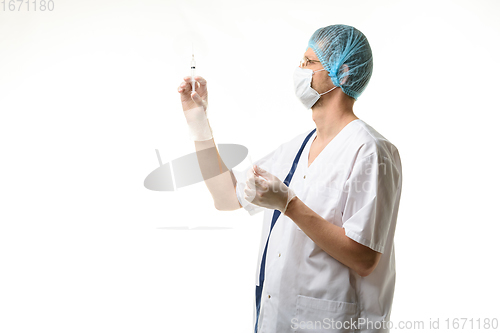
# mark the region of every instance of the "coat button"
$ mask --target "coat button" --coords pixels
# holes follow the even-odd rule
[[[271,298],[271,295],[268,295],[268,298]]]
[[[281,257],[281,253],[279,253],[279,257]]]
[[[304,180],[306,177],[306,175],[304,175]]]

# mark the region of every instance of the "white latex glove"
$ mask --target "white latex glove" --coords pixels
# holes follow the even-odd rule
[[[192,92],[191,79],[190,75],[183,78],[183,82],[179,85],[178,90],[180,94],[182,106],[183,110],[186,111],[200,107],[206,112],[208,105],[208,98],[207,81],[203,77],[197,76],[195,78],[196,85],[195,92]]]
[[[250,170],[244,191],[245,193],[244,199],[256,205],[272,209],[280,210],[284,215],[290,201],[296,196],[292,189],[287,186],[277,177],[255,165]]]
[[[208,107],[208,98],[207,83],[205,79],[199,76],[195,77],[196,91],[192,93],[191,86],[191,77],[184,77],[184,82],[182,82],[178,88],[178,92],[180,93],[181,101],[184,112],[188,125],[190,136],[193,141],[205,141],[213,138],[212,131],[208,121],[206,111]]]

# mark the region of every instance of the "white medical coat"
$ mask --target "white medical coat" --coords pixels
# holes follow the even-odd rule
[[[305,146],[290,185],[300,200],[327,221],[345,229],[348,237],[382,254],[376,269],[367,278],[361,276],[329,255],[317,245],[289,218],[281,214],[274,227],[269,240],[259,321],[259,333],[307,332],[313,323],[317,332],[388,332],[381,325],[389,321],[395,285],[395,255],[393,241],[401,193],[402,177],[401,161],[397,148],[370,126],[360,119],[356,119],[345,126],[328,144],[308,168],[308,158],[311,145],[316,136],[316,131]],[[284,144],[254,163],[284,181],[297,153],[310,130]],[[273,210],[254,205],[244,199],[246,171],[234,173],[238,183],[236,193],[240,204],[252,215],[264,210],[263,228],[256,278],[257,285],[264,247],[269,233]],[[332,329],[339,326],[337,321],[342,322],[347,329]],[[254,324],[256,314],[254,309]]]

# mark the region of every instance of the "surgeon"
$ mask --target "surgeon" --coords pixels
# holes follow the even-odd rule
[[[347,25],[331,25],[317,30],[310,38],[300,64],[293,73],[295,92],[299,100],[307,110],[311,109],[315,128],[299,135],[267,154],[244,172],[228,170],[217,151],[207,116],[207,81],[201,77],[196,77],[196,92],[191,92],[190,77],[186,77],[178,89],[191,137],[195,143],[199,164],[207,186],[213,197],[215,208],[224,212],[243,208],[252,215],[263,211],[263,231],[257,270],[253,329],[256,333],[297,332],[388,332],[395,284],[395,252],[393,243],[402,186],[402,168],[399,153],[395,146],[372,127],[353,113],[353,106],[369,83],[373,68],[373,59],[370,46],[365,35],[355,28]]]

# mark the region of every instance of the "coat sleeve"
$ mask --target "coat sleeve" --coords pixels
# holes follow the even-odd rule
[[[345,183],[344,190],[347,196],[342,215],[343,227],[347,236],[357,242],[370,248],[375,251],[383,253],[391,223],[395,224],[401,191],[401,177],[400,164],[392,158],[383,156],[375,152],[356,162],[349,177]]]

